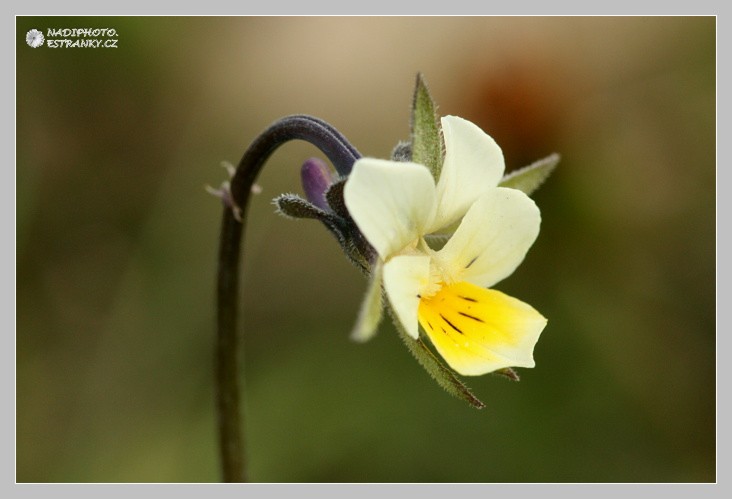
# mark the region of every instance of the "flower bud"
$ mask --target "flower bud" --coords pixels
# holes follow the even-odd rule
[[[301,180],[306,197],[312,204],[325,211],[331,211],[325,198],[325,194],[328,189],[335,179],[333,174],[327,164],[318,158],[310,158],[302,164],[301,173]]]

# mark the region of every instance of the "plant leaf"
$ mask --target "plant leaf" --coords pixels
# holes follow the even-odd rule
[[[425,345],[421,338],[416,340],[409,336],[404,329],[389,307],[396,328],[401,339],[418,362],[438,384],[450,394],[465,401],[474,408],[481,409],[486,405],[476,397],[469,388],[456,377],[455,373],[439,361],[432,351]]]
[[[517,189],[528,195],[530,195],[546,180],[556,167],[560,159],[559,154],[554,153],[549,156],[535,162],[530,165],[505,175],[499,183],[499,186]]]
[[[411,130],[412,161],[427,166],[435,179],[439,179],[441,169],[443,161],[443,146],[439,122],[436,112],[436,106],[431,97],[422,75],[418,72],[413,99]]]

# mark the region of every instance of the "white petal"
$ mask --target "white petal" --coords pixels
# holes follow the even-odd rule
[[[540,213],[533,200],[520,191],[507,188],[496,188],[478,199],[467,213],[453,236],[435,256],[439,264],[453,281],[467,281],[483,287],[490,287],[511,274],[522,261],[538,235],[541,220]]]
[[[475,124],[456,116],[446,116],[441,119],[442,129],[445,145],[445,159],[437,186],[438,211],[434,221],[429,228],[430,233],[454,222],[464,215],[472,203],[483,194],[496,187],[503,176],[505,165],[502,151],[495,141]]]
[[[372,246],[384,260],[399,251],[422,235],[426,226],[433,217],[435,206],[435,194],[434,181],[428,169],[424,166],[413,163],[366,158],[357,160],[344,188],[344,198],[347,209],[358,227]]]
[[[367,290],[362,303],[356,323],[351,333],[351,337],[354,341],[363,342],[370,340],[376,333],[379,322],[381,321],[383,308],[382,299],[382,279],[383,267],[381,261],[377,260],[373,267]]]
[[[421,292],[429,286],[430,268],[430,256],[413,256],[398,256],[393,258],[384,265],[384,287],[394,312],[408,334],[416,340],[418,337],[418,312]]]

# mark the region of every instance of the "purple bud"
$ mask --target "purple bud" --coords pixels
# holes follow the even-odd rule
[[[325,198],[325,194],[327,190],[334,181],[334,176],[326,163],[317,158],[310,158],[302,164],[301,173],[301,180],[305,194],[308,200],[317,207],[330,212],[330,209]]]

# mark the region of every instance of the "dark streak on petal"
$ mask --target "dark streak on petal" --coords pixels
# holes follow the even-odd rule
[[[470,267],[478,258],[478,256],[475,256],[465,267],[466,269]]]
[[[459,314],[463,316],[474,320],[483,323],[485,323],[485,321],[477,317],[467,314],[463,312],[458,312]]]
[[[460,298],[464,300],[476,303],[479,301],[476,299],[464,296],[457,296]]]
[[[441,314],[440,313],[440,317],[451,327],[456,331],[461,334],[465,334],[462,331],[453,324],[446,318]]]

